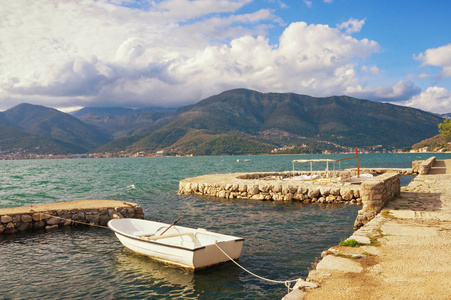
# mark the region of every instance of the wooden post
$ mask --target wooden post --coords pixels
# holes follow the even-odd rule
[[[356,150],[357,167],[357,176],[359,179],[360,175],[359,160],[358,153],[358,149],[357,147],[355,148]]]

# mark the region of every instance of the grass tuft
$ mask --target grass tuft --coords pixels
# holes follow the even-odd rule
[[[359,246],[359,243],[354,239],[350,239],[348,240],[340,241],[339,246],[354,247]]]

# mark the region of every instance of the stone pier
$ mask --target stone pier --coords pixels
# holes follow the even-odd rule
[[[95,225],[106,226],[109,220],[116,218],[144,218],[143,209],[139,205],[135,203],[113,200],[77,200],[79,201],[60,202],[19,207],[0,209],[0,234],[8,234],[30,230],[45,229],[50,229],[62,226],[76,225],[81,223]]]
[[[283,300],[323,299],[450,299],[451,291],[451,267],[449,255],[451,244],[451,159],[435,161],[435,157],[417,165],[420,174],[413,179],[407,187],[402,187],[400,195],[388,203],[380,213],[353,234],[348,240],[357,241],[358,245],[351,247],[344,243],[323,251],[321,260],[313,265],[306,280],[299,280],[292,291]]]
[[[386,203],[400,192],[400,172],[388,172],[371,178],[362,176],[361,179],[346,176],[348,172],[337,172],[328,178],[322,174],[317,174],[319,179],[307,181],[295,179],[302,175],[312,176],[312,173],[304,173],[283,172],[279,173],[243,173],[206,175],[182,180],[179,184],[179,194],[194,194],[231,199],[236,198],[267,201],[294,201],[308,203],[328,203],[363,204],[355,223],[355,228],[358,228],[370,221],[382,208]]]
[[[362,204],[362,208],[359,212],[354,225],[355,230],[367,223],[377,215],[387,203],[400,193],[401,188],[400,183],[401,175],[411,175],[428,172],[435,161],[435,156],[426,160],[413,162],[413,168],[395,169],[382,168],[376,169],[365,168],[360,170],[360,178],[356,169],[348,169],[341,171],[299,171],[217,174],[213,174],[184,179],[179,184],[179,194],[193,194],[230,199],[236,198],[266,201],[294,201],[308,203],[329,203]]]

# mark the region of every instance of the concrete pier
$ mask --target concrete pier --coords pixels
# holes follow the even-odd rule
[[[0,234],[8,234],[30,230],[45,229],[51,229],[60,226],[66,226],[80,224],[86,224],[106,226],[108,221],[116,217],[121,218],[127,217],[140,218],[144,218],[143,209],[139,205],[135,203],[113,200],[77,200],[79,201],[60,202],[27,206],[0,209]]]

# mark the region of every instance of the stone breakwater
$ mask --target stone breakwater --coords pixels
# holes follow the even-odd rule
[[[144,218],[143,209],[139,205],[135,203],[112,200],[78,200],[80,201],[61,202],[20,207],[0,209],[0,234],[8,234],[30,230],[47,229],[52,229],[61,226],[73,226],[82,223],[94,225],[106,226],[109,220],[116,218]]]
[[[383,207],[390,200],[400,192],[400,174],[396,172],[386,173],[375,177],[358,180],[352,179],[347,172],[334,171],[334,176],[327,178],[322,174],[317,174],[319,179],[315,181],[295,180],[300,174],[291,172],[269,173],[250,173],[218,174],[206,175],[182,180],[179,184],[179,194],[195,194],[230,199],[236,198],[267,201],[297,201],[307,203],[354,203],[363,205],[357,217],[354,227],[359,228],[371,220]],[[312,176],[308,172],[301,175]],[[344,177],[345,181],[338,181]]]
[[[298,180],[291,179],[296,176],[303,175],[311,176],[311,173],[298,173],[294,174],[291,172],[267,172],[263,173],[248,173],[218,174],[206,175],[182,180],[179,184],[179,194],[193,194],[210,196],[214,197],[231,199],[236,198],[256,200],[283,201],[298,201],[308,203],[361,203],[360,187],[349,183],[319,181],[315,182]]]

